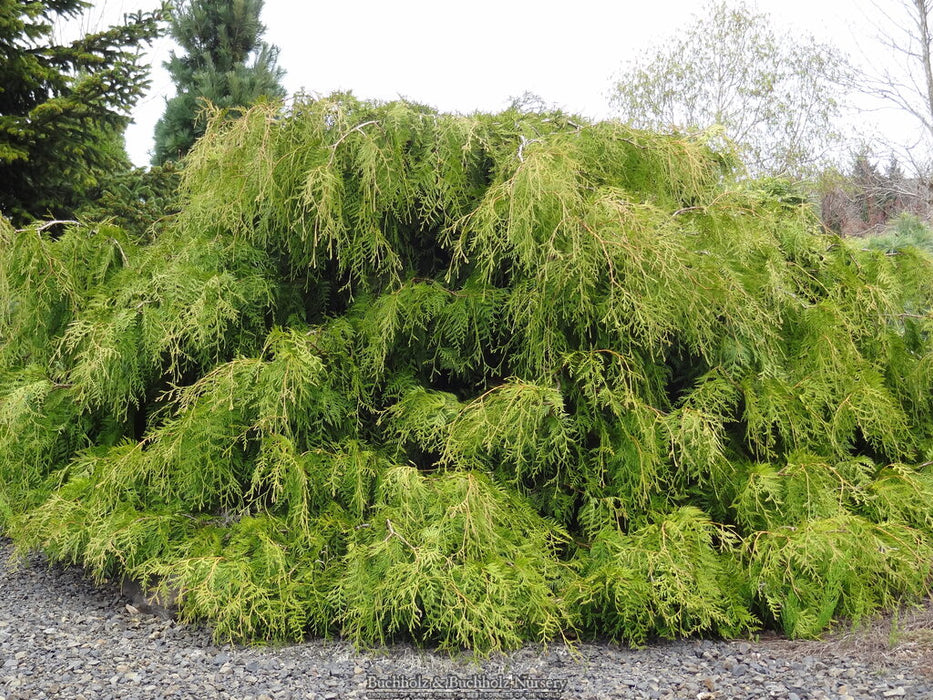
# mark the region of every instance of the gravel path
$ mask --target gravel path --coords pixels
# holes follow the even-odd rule
[[[889,641],[891,622],[879,622],[875,628],[821,642],[792,642],[769,636],[755,643],[696,640],[655,644],[642,651],[607,644],[581,644],[574,655],[562,644],[543,649],[535,645],[480,661],[458,660],[399,645],[374,654],[359,654],[348,643],[315,641],[281,648],[220,647],[212,644],[208,631],[128,610],[126,601],[115,587],[94,587],[76,568],[49,567],[38,557],[12,570],[7,564],[10,546],[0,540],[0,699],[67,698],[92,700],[148,698],[305,698],[315,700],[452,700],[513,698],[517,700],[580,700],[612,698],[672,698],[698,700],[753,698],[933,698],[931,609],[900,619],[894,646]]]

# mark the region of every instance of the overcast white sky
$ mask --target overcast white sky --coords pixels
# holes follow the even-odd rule
[[[335,90],[351,90],[360,98],[392,99],[401,96],[447,111],[467,112],[505,108],[511,97],[530,91],[566,110],[597,118],[609,115],[607,94],[613,76],[624,63],[685,24],[705,5],[701,0],[580,0],[546,3],[541,0],[472,0],[468,3],[439,0],[355,0],[348,2],[307,2],[300,0],[266,0],[262,18],[267,28],[265,39],[280,48],[279,65],[286,70],[285,89],[325,95]],[[834,43],[854,55],[873,50],[872,10],[866,0],[760,0],[753,5],[772,16],[778,26],[814,35],[819,41]],[[161,66],[173,45],[165,38],[152,49],[153,87],[134,112],[134,123],[127,132],[127,149],[136,164],[148,164],[153,129],[174,86]],[[101,26],[118,18],[125,12],[156,7],[159,0],[99,0],[84,21],[85,27]]]

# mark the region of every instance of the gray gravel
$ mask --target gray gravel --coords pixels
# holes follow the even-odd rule
[[[820,643],[789,642],[772,636],[755,642],[686,641],[656,644],[639,651],[606,644],[580,644],[574,653],[562,645],[528,647],[480,661],[451,658],[401,645],[376,653],[358,653],[347,642],[314,640],[300,645],[275,648],[251,648],[213,645],[207,630],[131,611],[117,588],[93,586],[75,567],[50,567],[37,557],[11,570],[7,564],[11,547],[0,539],[0,699],[69,698],[93,700],[147,698],[270,698],[464,700],[468,698],[536,700],[626,698],[679,698],[698,700],[750,698],[933,698],[933,683],[926,654],[928,630],[903,628],[901,643],[893,648],[887,640],[890,624],[867,635]]]

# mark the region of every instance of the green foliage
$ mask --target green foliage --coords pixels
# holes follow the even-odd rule
[[[262,98],[280,98],[285,94],[281,81],[284,71],[276,66],[278,49],[260,40],[265,28],[259,20],[264,0],[188,0],[176,4],[171,19],[171,35],[186,53],[180,56],[173,53],[165,65],[177,87],[177,94],[167,102],[165,113],[156,126],[153,162],[158,165],[177,160],[186,154],[205,129],[206,119],[200,114],[208,102],[219,108],[237,112]]]
[[[909,247],[924,251],[928,254],[933,254],[933,231],[928,224],[909,214],[902,214],[881,234],[867,237],[866,242],[868,246],[873,249],[893,253]]]
[[[641,132],[615,122],[593,124],[555,112],[447,115],[406,103],[373,104],[340,95],[283,106],[259,104],[232,121],[219,110],[185,163],[178,213],[143,236],[108,225],[0,230],[0,522],[22,551],[40,549],[105,577],[131,576],[177,597],[182,617],[210,622],[219,640],[294,639],[339,633],[365,646],[403,638],[448,649],[492,650],[561,637],[606,635],[631,644],[692,634],[742,635],[767,624],[797,635],[815,635],[835,618],[862,616],[927,593],[933,542],[931,260],[912,248],[892,255],[824,234],[810,207],[783,182],[735,179],[732,158],[700,140]]]
[[[140,46],[158,36],[161,12],[128,14],[123,24],[88,34],[66,45],[55,44],[53,23],[56,17],[73,18],[91,5],[83,0],[57,0],[53,2],[29,2],[2,0],[0,7],[0,85],[4,86],[0,94],[0,213],[18,223],[45,216],[69,216],[96,196],[103,182],[111,173],[129,169],[121,135],[129,121],[128,112],[148,86],[148,68],[140,64]]]
[[[857,620],[882,608],[890,608],[900,600],[914,598],[928,593],[933,551],[928,536],[901,523],[886,521],[874,523],[852,514],[841,514],[834,517],[808,520],[797,527],[784,526],[772,531],[761,532],[748,540],[747,551],[751,578],[758,582],[759,594],[767,614],[777,619],[784,630],[791,636],[808,636],[817,634],[837,615]]]
[[[173,162],[169,161],[163,165],[118,172],[103,180],[99,197],[94,202],[78,210],[78,218],[87,221],[108,221],[124,230],[138,241],[152,234],[150,229],[177,213],[179,205],[177,191],[180,183],[178,170]]]
[[[742,586],[743,580],[736,562],[716,549],[735,547],[738,538],[713,524],[699,509],[687,506],[668,514],[658,514],[652,524],[626,534],[614,528],[603,531],[594,539],[591,550],[578,559],[580,578],[570,587],[572,604],[579,608],[584,628],[598,634],[609,633],[614,637],[635,645],[643,644],[651,635],[673,638],[700,633],[739,635],[753,630],[757,623],[747,606],[749,596]]]
[[[413,467],[395,467],[384,474],[364,535],[351,542],[346,557],[346,572],[334,595],[344,609],[343,632],[365,643],[382,643],[401,631],[436,643],[443,649],[469,648],[486,650],[516,647],[529,638],[545,642],[567,627],[569,618],[557,590],[563,567],[555,555],[561,529],[544,521],[515,495],[479,473],[464,470],[425,478]]]

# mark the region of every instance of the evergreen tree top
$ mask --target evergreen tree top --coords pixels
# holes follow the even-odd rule
[[[139,63],[141,45],[157,37],[162,11],[128,15],[122,24],[83,36],[67,44],[56,44],[51,37],[55,16],[75,16],[90,5],[80,0],[59,0],[55,2],[23,2],[0,0],[0,130],[0,212],[19,220],[51,213],[65,216],[82,204],[101,176],[128,165],[122,145],[122,132],[129,120],[128,111],[148,86],[148,68]]]
[[[184,51],[181,55],[173,52],[165,65],[177,86],[177,95],[168,102],[165,113],[156,128],[154,163],[159,164],[184,156],[204,130],[204,121],[197,117],[207,102],[225,108],[243,108],[262,98],[281,98],[285,94],[281,81],[284,71],[276,65],[278,49],[260,40],[265,29],[259,18],[263,5],[263,0],[187,0],[176,7],[171,19],[171,33]]]
[[[40,106],[45,105],[43,114],[78,110],[76,92],[85,98],[82,114],[89,112],[99,118],[126,119],[125,110],[130,107],[146,84],[146,68],[137,65],[140,45],[155,38],[158,32],[158,23],[165,9],[152,13],[137,13],[126,16],[123,24],[88,34],[62,46],[50,42],[55,16],[75,16],[91,5],[83,0],[66,0],[26,3],[4,0],[0,5],[0,20],[4,28],[0,35],[0,50],[6,58],[0,69],[4,87],[0,95],[0,115],[7,120],[27,117]]]
[[[231,71],[238,65],[246,63],[253,53],[261,51],[266,45],[260,39],[266,28],[259,19],[264,4],[263,0],[231,0],[217,1],[189,0],[178,6],[172,17],[171,26],[172,36],[186,52],[185,56],[179,57],[174,54],[166,66],[178,82],[199,70],[212,69],[220,72]]]

